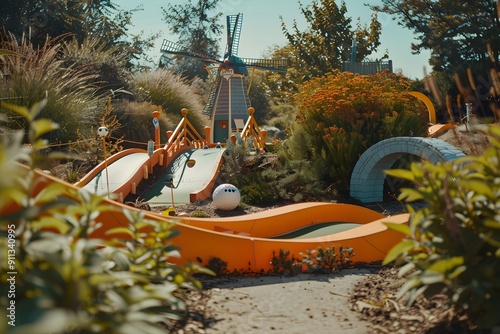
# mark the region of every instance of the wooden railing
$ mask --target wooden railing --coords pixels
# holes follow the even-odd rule
[[[168,140],[167,144],[163,148],[165,155],[166,160],[165,165],[168,165],[173,157],[177,156],[181,152],[192,148],[200,149],[207,145],[208,145],[208,141],[203,138],[187,118],[188,109],[184,108],[181,111],[183,117],[174,131],[172,133],[171,131],[167,132]]]
[[[241,134],[241,138],[245,141],[247,141],[253,138],[253,147],[260,149],[264,149],[266,141],[267,131],[263,130],[261,131],[259,128],[254,116],[255,109],[252,107],[248,108],[249,117],[245,125],[242,130]]]
[[[168,166],[174,158],[184,151],[191,149],[201,149],[207,147],[213,147],[216,145],[209,142],[210,134],[210,127],[205,127],[205,139],[201,136],[187,118],[188,110],[184,108],[181,111],[183,117],[174,131],[167,131],[168,141],[162,148],[157,135],[155,133],[155,147],[160,147],[153,151],[152,155],[139,166],[135,166],[136,169],[128,180],[111,191],[119,202],[123,202],[123,199],[130,193],[135,194],[137,186],[143,179],[147,179],[152,172],[155,166]],[[254,116],[255,108],[248,108],[249,116],[240,136],[246,141],[253,139],[253,146],[259,149],[264,149],[266,140],[266,131],[260,131]],[[74,185],[82,187],[89,182],[109,164],[118,160],[126,155],[133,153],[142,153],[146,154],[147,150],[137,149],[128,149],[120,152],[110,157],[97,166],[79,181]],[[153,115],[157,118],[159,114]]]

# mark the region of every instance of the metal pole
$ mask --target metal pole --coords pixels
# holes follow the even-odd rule
[[[107,160],[106,145],[106,141],[105,137],[102,137],[103,148],[104,160],[106,175],[107,193],[108,198],[110,198],[109,181],[109,177]]]
[[[467,124],[471,123],[470,122],[470,118],[472,109],[472,103],[468,102],[470,103],[466,103],[466,114]]]

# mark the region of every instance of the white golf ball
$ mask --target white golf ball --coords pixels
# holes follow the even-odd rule
[[[217,209],[227,211],[234,210],[239,204],[241,197],[239,190],[235,186],[231,184],[220,184],[214,191],[212,197],[213,203]]]

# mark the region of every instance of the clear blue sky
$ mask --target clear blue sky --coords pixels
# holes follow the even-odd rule
[[[300,29],[305,30],[305,21],[299,10],[298,0],[221,0],[218,9],[224,14],[221,22],[225,27],[225,17],[232,14],[243,13],[243,24],[238,54],[242,57],[249,58],[259,58],[273,45],[283,46],[287,42],[281,30],[281,22],[279,18],[281,15],[289,30],[296,19]],[[390,17],[385,14],[379,14],[379,20],[382,25],[381,45],[378,53],[369,57],[376,58],[381,57],[388,49],[389,57],[393,62],[394,71],[401,71],[404,75],[414,79],[423,77],[425,66],[430,73],[430,68],[428,64],[429,52],[418,55],[412,55],[410,45],[415,40],[412,32],[400,26]],[[136,34],[142,31],[146,34],[161,32],[161,36],[156,42],[155,49],[150,53],[156,62],[160,55],[160,45],[164,38],[175,42],[178,38],[170,34],[167,24],[163,20],[161,7],[167,7],[167,4],[185,4],[188,0],[150,0],[146,1],[128,0],[115,1],[124,9],[130,10],[138,7],[143,9],[135,12],[132,19],[134,26],[131,32]],[[363,24],[369,22],[371,18],[371,11],[364,3],[372,5],[380,4],[381,0],[347,0],[347,15],[353,19],[354,25],[359,17]],[[300,0],[303,5],[309,4],[312,0]],[[221,36],[224,44],[225,36]],[[221,51],[226,46],[221,45]],[[192,0],[193,4],[198,0]],[[340,0],[336,0],[339,5]]]

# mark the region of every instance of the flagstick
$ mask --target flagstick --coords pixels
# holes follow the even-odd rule
[[[108,136],[109,132],[108,128],[104,127],[106,126],[100,126],[98,130],[98,135],[102,138],[103,150],[104,160],[106,175],[107,193],[108,199],[110,198],[109,181],[109,177],[107,160],[106,145],[106,137]]]
[[[171,193],[172,203],[172,207],[174,210],[174,215],[175,213],[174,199],[173,186],[173,180],[171,177],[170,181]]]
[[[109,180],[108,168],[107,159],[106,146],[106,142],[105,137],[102,137],[103,147],[104,157],[104,161],[106,173],[106,180],[107,188],[108,200],[110,197]]]

